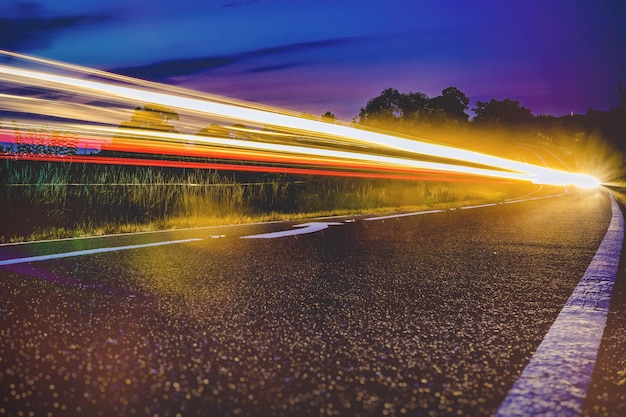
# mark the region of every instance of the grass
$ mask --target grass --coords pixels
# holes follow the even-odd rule
[[[47,239],[246,223],[279,220],[297,220],[307,218],[447,207],[501,200],[525,194],[529,190],[526,185],[469,184],[316,177],[298,177],[274,174],[228,176],[214,171],[192,170],[168,170],[159,168],[106,166],[18,161],[4,161],[0,166],[0,204],[3,208],[0,243]]]

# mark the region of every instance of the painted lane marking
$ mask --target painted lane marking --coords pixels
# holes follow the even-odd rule
[[[333,222],[312,222],[308,223],[302,224],[292,226],[297,229],[254,235],[244,236],[240,238],[263,238],[267,239],[283,237],[317,232],[325,229],[331,226],[339,225],[343,225],[343,223]]]
[[[522,200],[530,196],[539,192],[543,189],[543,185],[539,185],[538,189],[529,193],[526,194],[518,197],[514,197],[506,200],[504,201],[507,202],[513,200]]]
[[[431,210],[429,211],[424,211],[418,212],[406,213],[391,215],[376,217],[366,218],[363,220],[368,221],[384,220],[387,219],[396,218],[410,216],[414,216],[418,215],[436,213],[441,213],[445,211],[441,210]]]
[[[0,261],[0,266],[42,261],[56,259],[78,256],[102,253],[125,250],[142,248],[166,245],[180,243],[184,243],[203,240],[204,239],[194,238],[192,239],[188,239],[144,244],[114,247],[108,247],[95,249],[76,251],[61,253],[28,257],[9,259]]]
[[[487,203],[489,204],[476,205],[472,206],[468,206],[460,207],[461,210],[473,209],[477,208],[481,208],[495,206],[498,204],[496,203]]]
[[[247,226],[284,223],[280,220],[272,221],[221,225],[206,226],[159,230],[122,233],[62,238],[43,240],[3,243],[0,243],[0,247],[25,246],[34,244],[93,239],[100,239],[116,237],[123,237],[148,234],[173,233],[188,231]],[[382,220],[392,218],[417,215],[433,213],[444,212],[444,210],[433,210],[427,211],[399,214],[386,216],[367,218],[363,220]],[[502,203],[507,204],[529,201],[527,200],[507,200]],[[318,219],[344,218],[345,214],[340,216],[335,216],[321,217]],[[560,194],[547,196],[542,198],[560,197],[567,194],[567,192]],[[345,220],[345,223],[355,222],[353,220]],[[458,208],[450,208],[447,210],[455,210]],[[214,235],[222,237],[223,235]]]
[[[552,198],[561,197],[565,196],[569,194],[569,192],[565,192],[563,193],[550,195],[538,197],[528,198],[524,199],[510,200],[506,200],[501,204],[509,204],[526,202],[530,201],[534,201]]]
[[[278,220],[274,221],[258,222],[233,224],[208,226],[192,227],[176,229],[171,229],[147,231],[121,233],[98,235],[84,236],[43,240],[29,241],[6,243],[0,244],[0,247],[21,246],[43,243],[59,242],[68,241],[94,239],[100,239],[116,237],[123,237],[148,234],[170,233],[221,228],[240,227],[245,226],[281,223],[284,221]]]
[[[524,202],[534,200],[546,199],[548,198],[565,196],[568,193],[560,193],[562,194],[551,195],[542,197],[530,198],[511,200],[507,200],[501,203],[489,203],[480,205],[459,207],[460,208],[449,208],[451,211],[459,209],[464,210],[468,209],[481,208],[495,206],[499,204],[510,204]],[[379,220],[383,220],[402,217],[444,212],[444,210],[431,210],[427,211],[397,214],[385,216],[365,218],[365,221]],[[534,193],[530,193],[529,195]]]
[[[614,197],[610,195],[612,206],[612,218],[606,234],[597,252],[578,285],[573,292],[530,361],[512,388],[496,413],[496,417],[513,416],[532,416],[552,414],[569,417],[576,417],[580,416],[591,378],[607,319],[613,288],[617,274],[624,233],[624,218]]]

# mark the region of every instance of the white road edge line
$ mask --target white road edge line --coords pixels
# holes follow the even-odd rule
[[[368,221],[383,220],[387,219],[418,215],[434,213],[441,213],[445,211],[443,210],[430,210],[428,211],[414,212],[383,216],[377,217],[366,218],[363,220]]]
[[[614,198],[611,194],[612,218],[606,234],[600,246],[588,268],[535,353],[497,411],[496,417],[554,415],[569,417],[577,417],[581,415],[607,319],[613,289],[618,269],[624,234],[624,218]]]
[[[199,238],[188,239],[171,241],[159,242],[144,244],[115,247],[109,247],[86,250],[76,251],[61,253],[28,257],[0,260],[0,266],[10,265],[48,260],[64,258],[78,256],[109,252],[125,250],[159,246],[180,243],[204,240]]]

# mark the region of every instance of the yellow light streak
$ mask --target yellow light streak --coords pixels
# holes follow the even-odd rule
[[[11,83],[38,87],[80,95],[89,100],[109,100],[113,103],[140,103],[155,103],[187,112],[201,118],[226,120],[269,127],[271,131],[234,127],[230,129],[260,137],[265,137],[266,141],[233,139],[96,126],[82,127],[90,134],[133,137],[138,140],[169,141],[184,146],[200,146],[238,149],[243,151],[298,155],[340,161],[359,161],[391,168],[395,167],[454,173],[533,182],[538,184],[575,185],[583,187],[596,187],[601,183],[591,176],[547,168],[473,151],[371,131],[299,117],[294,113],[199,93],[82,67],[0,51],[3,54],[90,76],[96,75],[109,82],[37,70],[0,65],[0,79]],[[104,120],[104,116],[118,115],[120,110],[116,108],[108,109],[99,116],[95,115],[96,106],[74,103],[55,115],[83,120]],[[12,97],[17,109],[23,111],[28,108],[46,108],[45,114],[54,113],[54,109],[42,99],[21,100]],[[298,136],[317,139],[315,146],[292,145]],[[360,151],[328,149],[335,146],[358,147]],[[269,141],[288,141],[292,144],[267,142]],[[386,155],[401,153],[407,157]],[[108,116],[106,124],[113,124]],[[432,162],[433,157],[443,162]]]
[[[475,175],[506,179],[529,181],[533,181],[534,177],[525,173],[507,172],[469,167],[457,165],[405,159],[360,153],[298,146],[274,144],[259,142],[179,134],[144,131],[138,136],[137,131],[130,129],[97,128],[92,130],[114,134],[150,138],[154,140],[161,140],[166,139],[180,143],[193,143],[212,146],[281,153],[295,155],[313,156],[338,160],[363,161],[391,167],[400,167]]]

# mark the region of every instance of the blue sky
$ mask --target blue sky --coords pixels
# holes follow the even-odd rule
[[[349,121],[367,101],[389,86],[404,92],[419,91],[435,97],[445,88],[453,85],[470,96],[472,108],[477,100],[512,98],[539,114],[585,113],[589,108],[606,110],[618,104],[617,83],[626,84],[626,6],[622,0],[581,1],[577,0],[473,1],[446,0],[436,1],[404,0],[367,1],[359,0],[223,0],[207,1],[117,0],[95,1],[73,0],[0,0],[0,48],[124,73],[222,95],[319,115],[328,110]]]

